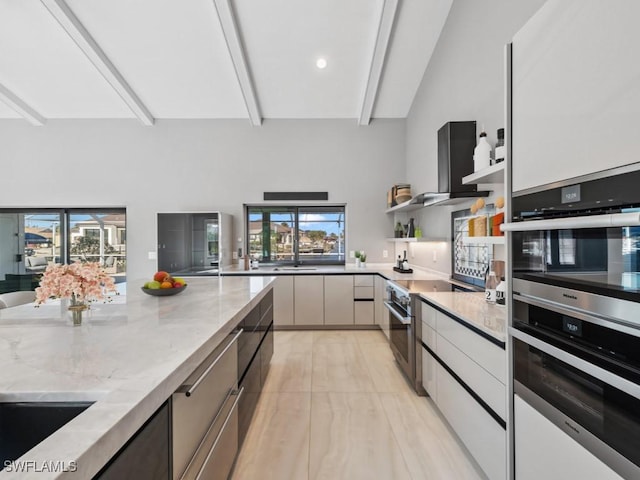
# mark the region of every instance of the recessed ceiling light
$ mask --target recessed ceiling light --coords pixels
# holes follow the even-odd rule
[[[316,64],[317,68],[322,69],[326,68],[327,66],[327,61],[326,59],[321,57],[316,60]]]

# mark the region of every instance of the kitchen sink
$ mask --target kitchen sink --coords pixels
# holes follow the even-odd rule
[[[315,267],[298,267],[292,266],[294,267],[276,267],[273,269],[274,271],[283,270],[302,271],[313,271],[318,269]]]
[[[4,469],[8,462],[16,460],[81,413],[94,403],[89,401],[54,401],[50,402],[34,401],[26,402],[0,402],[0,469]]]

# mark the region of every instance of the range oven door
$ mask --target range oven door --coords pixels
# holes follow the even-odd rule
[[[413,364],[412,360],[414,353],[412,318],[406,311],[389,302],[383,302],[389,313],[390,345],[392,351],[397,361],[409,379],[413,378],[412,366]]]

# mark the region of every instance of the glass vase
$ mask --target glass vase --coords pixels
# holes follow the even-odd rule
[[[71,313],[73,324],[74,326],[78,326],[82,324],[83,312],[88,308],[87,304],[76,299],[75,295],[72,295],[68,309]]]

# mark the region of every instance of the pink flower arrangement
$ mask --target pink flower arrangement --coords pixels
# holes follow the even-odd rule
[[[36,306],[41,304],[52,298],[70,298],[74,304],[82,304],[98,300],[111,300],[107,293],[117,294],[114,280],[102,269],[98,263],[90,262],[84,263],[76,262],[70,265],[62,264],[49,265],[46,269],[40,282],[40,286],[36,290]]]

